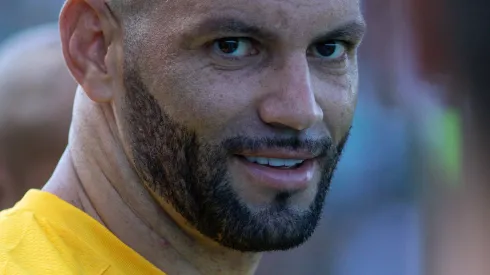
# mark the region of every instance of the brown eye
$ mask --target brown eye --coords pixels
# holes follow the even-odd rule
[[[346,51],[346,47],[343,43],[336,41],[327,41],[329,42],[314,43],[316,44],[312,45],[308,51],[312,56],[327,59],[332,59],[332,60],[340,58],[345,55]]]
[[[213,44],[213,48],[214,52],[222,56],[238,58],[255,55],[259,52],[255,49],[251,40],[246,38],[223,38],[216,40]]]

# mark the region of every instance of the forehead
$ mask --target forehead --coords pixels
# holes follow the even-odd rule
[[[168,28],[172,27],[182,29],[205,18],[224,17],[236,17],[241,20],[250,21],[259,25],[266,25],[269,29],[273,29],[279,32],[284,31],[309,28],[313,29],[318,28],[331,28],[353,20],[361,21],[362,17],[359,5],[359,0],[177,0],[162,0],[158,1],[152,1],[151,15],[145,19],[163,23],[164,22],[168,24],[159,27]]]

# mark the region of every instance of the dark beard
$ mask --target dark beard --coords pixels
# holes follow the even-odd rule
[[[208,144],[200,140],[193,131],[176,122],[165,113],[143,83],[137,71],[126,68],[124,77],[127,94],[125,115],[127,120],[128,136],[136,170],[148,188],[168,203],[202,234],[229,248],[246,252],[256,252],[291,249],[301,244],[311,236],[320,219],[325,198],[328,191],[331,179],[348,135],[343,140],[338,146],[334,146],[329,138],[318,140],[300,140],[296,138],[275,139],[239,136],[224,140],[219,144]],[[253,211],[241,202],[232,187],[227,169],[230,152],[237,152],[246,149],[274,148],[283,147],[294,149],[301,149],[321,154],[322,174],[315,199],[307,211],[294,210],[288,206],[288,200],[292,194],[286,193],[279,193],[271,204],[264,209]]]

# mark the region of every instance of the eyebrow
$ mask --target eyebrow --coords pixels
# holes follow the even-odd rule
[[[361,41],[366,31],[366,22],[359,20],[354,20],[343,24],[336,28],[316,37],[314,40],[316,42],[339,39],[346,39],[352,42],[356,42]]]
[[[210,18],[198,24],[198,26],[189,32],[186,36],[194,36],[197,34],[201,35],[214,34],[228,35],[233,34],[256,37],[260,39],[269,40],[277,40],[279,35],[272,31],[243,21],[235,18],[229,18],[225,17],[223,18]],[[366,30],[366,25],[364,21],[360,20],[354,20],[343,24],[338,27],[323,34],[315,37],[314,42],[337,39],[344,39],[356,42],[361,40]]]
[[[204,21],[194,30],[191,32],[202,34],[214,33],[226,35],[229,34],[238,34],[248,36],[253,36],[258,38],[269,39],[276,38],[277,35],[271,31],[265,29],[245,22],[234,18],[211,18]]]

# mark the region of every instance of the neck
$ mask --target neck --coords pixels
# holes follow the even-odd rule
[[[109,104],[99,105],[91,102],[81,90],[77,95],[69,144],[53,176],[43,190],[54,194],[81,209],[105,226],[123,242],[167,274],[253,274],[260,260],[260,254],[243,253],[222,247],[198,235],[190,235],[185,233],[193,230],[178,225],[146,189],[129,161],[122,145],[113,111]]]

